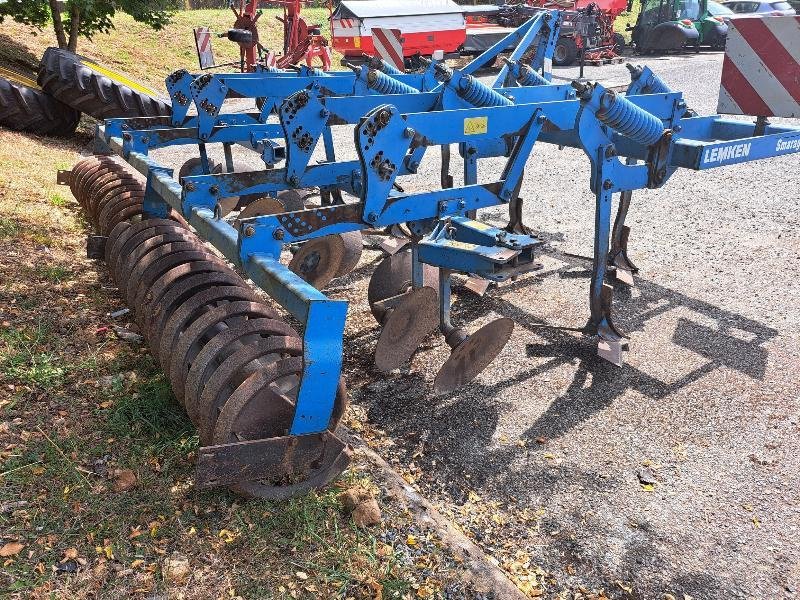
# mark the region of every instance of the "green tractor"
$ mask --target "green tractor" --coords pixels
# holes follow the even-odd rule
[[[632,41],[637,53],[643,54],[647,53],[680,50],[689,47],[694,47],[695,51],[699,51],[700,46],[709,46],[714,49],[724,48],[727,35],[728,27],[723,18],[710,14],[708,4],[714,0],[642,0],[640,13],[636,23],[632,28]],[[632,0],[629,0],[628,10],[632,8]]]

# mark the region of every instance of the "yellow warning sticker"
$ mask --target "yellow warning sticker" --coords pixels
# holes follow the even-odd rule
[[[353,41],[354,41],[354,47],[357,48],[361,48],[361,37],[355,37]]]
[[[137,82],[119,73],[103,67],[85,59],[81,59],[82,64],[118,83],[120,83],[134,90],[154,98],[158,96],[157,92],[144,86]]]
[[[488,116],[479,117],[464,118],[464,135],[471,135],[486,134],[488,131]]]

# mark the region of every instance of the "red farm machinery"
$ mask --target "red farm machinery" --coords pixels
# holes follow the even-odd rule
[[[231,3],[231,8],[235,16],[235,21],[232,28],[217,36],[226,37],[240,46],[240,59],[238,65],[242,72],[254,72],[259,65],[266,68],[284,68],[304,62],[310,67],[317,58],[325,71],[331,68],[331,54],[327,39],[321,33],[321,24],[310,23],[301,13],[303,5],[308,4],[306,0],[237,0]],[[283,46],[281,55],[262,45],[259,40],[258,22],[262,14],[261,8],[274,8],[281,7],[284,15],[276,17],[283,25]],[[211,33],[207,27],[195,28],[195,37],[201,69],[232,65],[216,65],[211,50]]]

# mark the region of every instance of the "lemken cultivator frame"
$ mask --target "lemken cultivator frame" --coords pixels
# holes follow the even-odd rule
[[[374,356],[379,369],[390,370],[406,364],[425,337],[438,329],[453,351],[435,377],[434,392],[447,393],[469,382],[488,365],[511,337],[514,322],[500,318],[473,332],[453,325],[450,313],[451,274],[460,273],[499,282],[534,270],[540,241],[523,226],[518,196],[536,142],[581,148],[592,165],[589,186],[597,202],[588,330],[596,336],[600,355],[619,364],[626,341],[612,321],[610,273],[629,281],[635,269],[627,258],[625,217],[634,190],[663,187],[677,169],[702,170],[800,151],[800,128],[769,126],[758,136],[751,122],[693,115],[680,92],[671,91],[648,68],[632,68],[633,82],[625,95],[592,83],[554,84],[540,68],[557,38],[559,13],[549,12],[536,17],[460,71],[434,61],[421,74],[402,74],[375,60],[350,72],[280,71],[195,76],[181,71],[167,78],[174,105],[172,118],[107,120],[97,131],[99,156],[83,160],[61,180],[69,183],[97,230],[89,252],[105,259],[200,436],[196,483],[200,487],[224,485],[251,497],[285,498],[328,483],[347,466],[350,452],[335,432],[348,398],[341,373],[347,302],[329,298],[320,290],[333,278],[353,269],[361,253],[361,232],[382,230],[401,239],[375,270],[369,285],[370,308],[382,328]],[[442,153],[441,185],[424,193],[403,191],[396,178],[416,173],[429,150],[438,146]],[[153,148],[195,144],[201,156],[175,174],[149,156]],[[302,325],[302,335],[280,320],[223,259],[202,244],[208,242]],[[511,40],[519,44],[491,87],[474,78],[476,68],[493,60]],[[265,166],[257,172],[234,172],[231,144],[242,144],[260,154]],[[331,126],[351,125],[356,160],[337,160]],[[497,180],[478,183],[478,167],[485,157],[506,157],[505,167]],[[509,226],[500,229],[477,219],[481,208],[509,205]],[[225,113],[221,109],[228,94],[257,100],[258,113]],[[455,143],[464,159],[464,184],[455,187],[449,173],[450,148]],[[207,144],[222,144],[226,164],[214,165],[206,154]],[[305,205],[297,192],[313,188],[321,191],[318,206]],[[287,245],[296,253],[287,267],[279,259]],[[313,150],[321,143],[326,158],[312,165]],[[612,226],[612,196],[621,195]]]

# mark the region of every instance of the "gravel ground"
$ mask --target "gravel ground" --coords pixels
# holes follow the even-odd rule
[[[522,191],[527,223],[548,242],[541,273],[490,290],[482,300],[456,289],[454,318],[471,330],[499,315],[513,318],[517,327],[506,349],[472,385],[445,397],[432,396],[432,379],[448,353],[441,337],[432,338],[414,358],[411,370],[382,376],[370,364],[378,329],[365,303],[368,277],[381,255],[366,251],[359,270],[336,283],[330,294],[351,299],[346,368],[355,405],[386,437],[381,452],[501,563],[521,552],[542,571],[541,589],[547,598],[567,591],[639,598],[797,598],[800,587],[800,343],[800,206],[800,155],[709,171],[677,173],[662,190],[636,192],[629,217],[631,257],[641,270],[634,289],[616,286],[615,322],[631,336],[631,348],[621,369],[595,358],[595,340],[558,327],[581,327],[587,320],[589,262],[571,256],[591,253],[594,201],[589,189],[589,162],[581,151],[540,145],[534,149]],[[648,63],[701,114],[714,113],[722,61],[719,53],[648,59]],[[587,67],[586,76],[612,86],[629,82],[625,65]],[[401,182],[412,191],[438,180],[438,162],[430,156],[419,177]],[[468,516],[477,503],[493,513],[493,527],[479,526]],[[488,179],[499,174],[503,161],[482,161],[481,172]],[[338,148],[352,147],[351,131],[337,131]],[[517,515],[526,509],[538,515],[534,524],[521,524]],[[561,69],[555,75],[569,81],[577,69]],[[502,223],[503,211],[494,210],[484,216]],[[172,152],[169,159],[176,166],[186,157]],[[345,149],[339,158],[354,158]]]

